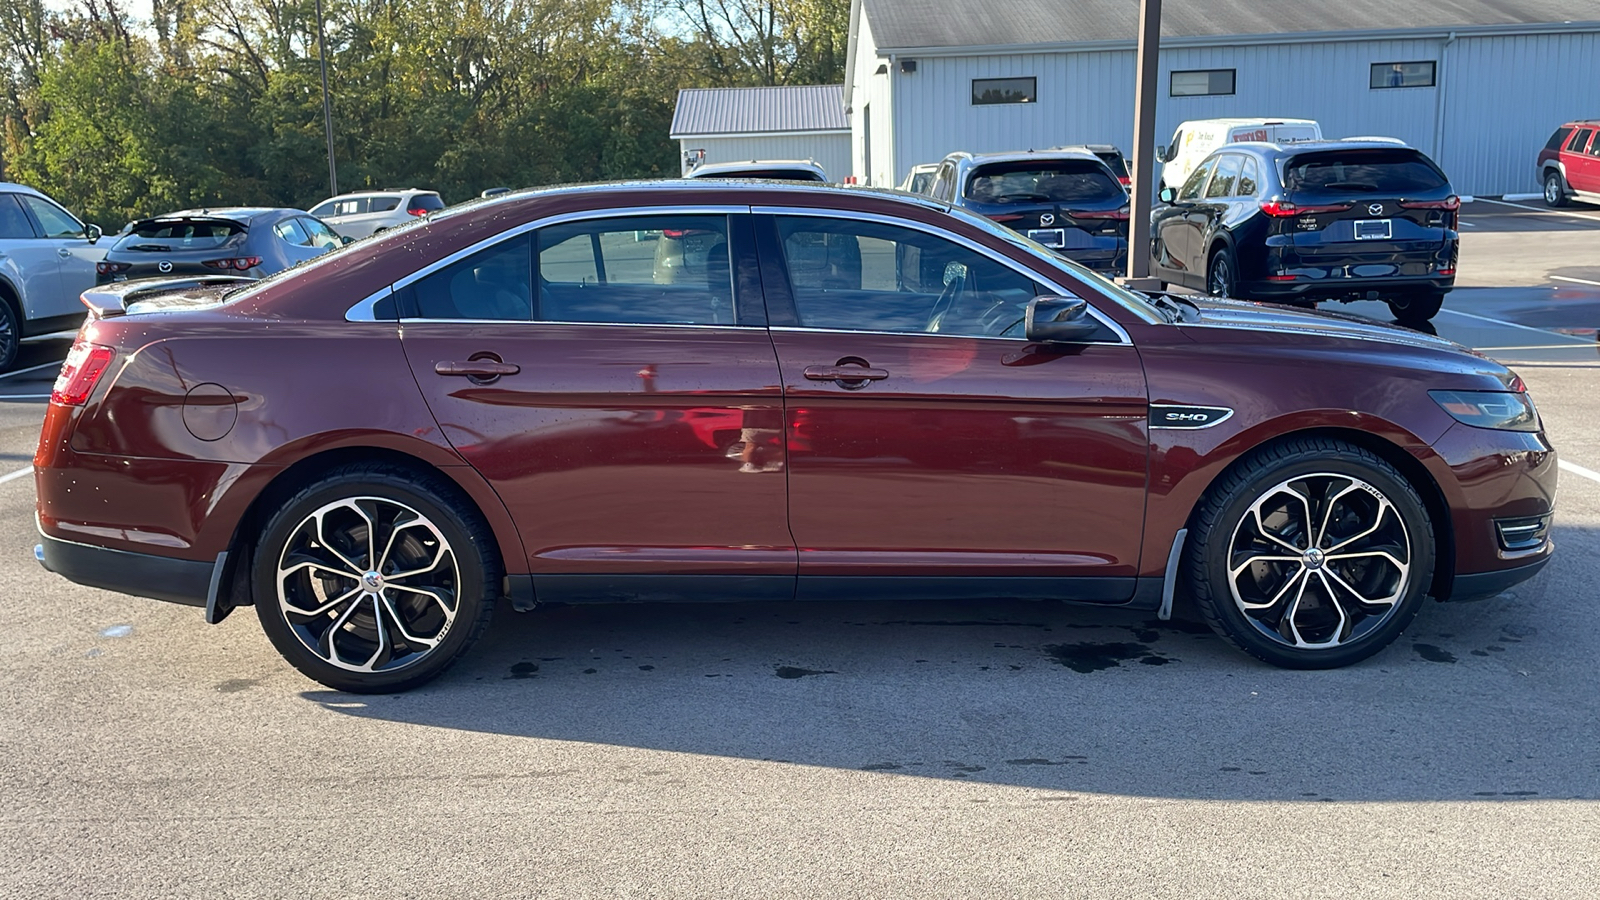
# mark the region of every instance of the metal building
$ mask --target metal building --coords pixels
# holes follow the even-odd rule
[[[1600,59],[1600,0],[1279,0],[1165,0],[1156,140],[1163,143],[1183,120],[1240,116],[1316,118],[1327,136],[1396,136],[1434,156],[1463,195],[1538,191],[1534,159],[1555,126],[1573,118],[1600,115],[1595,63]],[[1132,140],[1138,0],[852,0],[844,102],[852,117],[852,170],[863,182],[893,186],[917,163],[936,162],[952,150],[995,151],[1107,142],[1129,150]]]
[[[680,90],[671,128],[671,137],[680,142],[682,169],[686,175],[695,165],[761,159],[810,159],[819,163],[832,181],[842,181],[851,173],[850,128],[844,109],[842,85],[810,85],[767,87],[689,89]]]

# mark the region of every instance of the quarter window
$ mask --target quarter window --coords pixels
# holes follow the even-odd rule
[[[550,226],[537,232],[538,293],[537,320],[563,323],[736,325],[736,320],[726,217],[705,215],[659,215],[593,220]]]
[[[995,105],[1032,103],[1037,101],[1036,86],[1036,77],[973,79],[971,85],[971,101],[973,105]]]
[[[1233,195],[1235,185],[1242,167],[1242,157],[1236,154],[1227,154],[1219,158],[1215,175],[1210,181],[1205,193],[1206,198],[1225,198]]]
[[[1236,76],[1236,69],[1173,71],[1170,76],[1169,93],[1172,97],[1230,95],[1235,94]]]
[[[1436,65],[1435,61],[1415,61],[1413,62],[1388,62],[1371,64],[1369,85],[1371,89],[1407,88],[1412,87],[1431,87],[1435,85]]]
[[[1252,157],[1245,157],[1245,163],[1235,193],[1238,197],[1250,197],[1255,195],[1259,190],[1258,177],[1258,166],[1256,160]]]
[[[415,282],[409,289],[412,314],[429,319],[530,320],[532,307],[531,274],[528,237],[524,235],[508,239],[433,272]]]
[[[980,337],[1021,336],[1021,324],[1029,300],[1040,292],[1034,282],[980,253],[921,231],[872,222],[816,217],[779,217],[778,229],[800,326],[815,328],[921,334],[930,333]]]
[[[369,211],[374,212],[382,212],[394,210],[399,205],[400,197],[396,196],[375,196],[370,199],[370,204]]]
[[[279,238],[292,245],[299,246],[310,246],[310,240],[307,234],[295,218],[289,218],[273,226],[273,231]]]
[[[20,195],[19,199],[33,214],[41,226],[45,237],[54,238],[62,238],[77,237],[83,235],[83,226],[67,213],[52,203],[30,195]]]

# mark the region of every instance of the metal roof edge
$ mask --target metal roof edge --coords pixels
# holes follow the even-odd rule
[[[824,135],[851,134],[851,129],[848,125],[840,128],[780,130],[735,132],[676,132],[668,134],[670,140],[700,139],[711,139],[765,137],[808,135]]]
[[[1161,38],[1161,49],[1303,43],[1328,43],[1376,40],[1479,37],[1600,32],[1600,20],[1576,22],[1461,26],[1433,26],[1419,28],[1229,35],[1213,35]],[[1136,39],[965,46],[877,47],[878,58],[896,56],[947,57],[1093,52],[1137,49]],[[850,91],[847,78],[846,95]]]

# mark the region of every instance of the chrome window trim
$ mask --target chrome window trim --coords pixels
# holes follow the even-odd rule
[[[890,331],[863,329],[825,328],[801,326],[769,326],[769,331],[788,333],[819,333],[955,339],[991,341],[1007,341],[1022,344],[1034,343],[1023,337],[992,335],[948,334],[934,332]],[[1052,344],[1081,346],[1132,347],[1132,343],[1097,341],[1051,341]]]
[[[533,325],[541,327],[610,327],[694,329],[728,331],[748,334],[760,331],[759,327],[730,323],[714,324],[607,322],[589,322],[489,319],[473,319],[407,318],[398,321],[405,325],[436,324],[463,325],[498,324],[521,325]]]
[[[1004,267],[1052,289],[1062,296],[1084,299],[1092,316],[1115,333],[1120,338],[1117,342],[1097,341],[1081,342],[1088,344],[1133,344],[1132,339],[1123,327],[1098,309],[1089,299],[1080,297],[1077,291],[1069,290],[1038,272],[1004,256],[996,256],[991,249],[964,236],[923,223],[880,214],[857,211],[803,207],[784,207],[758,206],[750,208],[751,214],[770,215],[791,215],[845,219],[905,227],[944,239],[965,247]],[[978,335],[947,335],[951,337],[986,338]],[[915,334],[919,332],[868,332],[866,333]],[[807,330],[842,331],[847,329],[824,329]]]
[[[375,305],[395,292],[392,286],[385,286],[352,306],[347,310],[344,317],[347,322],[390,322],[397,321],[388,319],[380,320],[375,317]]]
[[[688,206],[657,206],[597,209],[569,212],[546,217],[518,225],[450,254],[391,283],[392,290],[399,291],[426,276],[483,249],[541,228],[578,220],[634,217],[644,215],[722,215],[749,214],[750,206],[717,206],[692,205]]]

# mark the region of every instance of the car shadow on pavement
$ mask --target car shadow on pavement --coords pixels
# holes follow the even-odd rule
[[[1342,670],[1300,672],[1275,669],[1242,656],[1193,621],[1156,622],[1151,615],[1040,603],[866,603],[573,606],[516,614],[504,608],[479,648],[438,681],[408,694],[372,697],[311,690],[304,698],[347,716],[532,739],[618,746],[1079,792],[1173,798],[1405,801],[1600,798],[1600,743],[1594,740],[1600,692],[1593,660],[1600,656],[1588,572],[1600,538],[1593,529],[1557,528],[1558,555],[1545,572],[1501,597],[1475,603],[1427,604],[1415,625],[1392,646],[1368,662]],[[530,743],[521,758],[537,760],[539,746]]]

